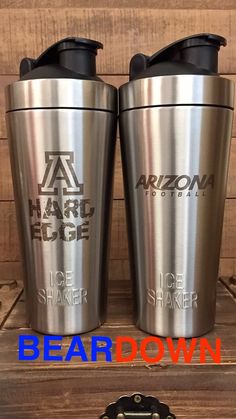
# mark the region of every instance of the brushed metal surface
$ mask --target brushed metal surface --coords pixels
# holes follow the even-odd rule
[[[70,79],[40,79],[36,80],[18,81],[6,87],[6,111],[12,110],[36,108],[82,108],[102,110],[114,112],[117,106],[117,92],[116,88],[101,81]]]
[[[120,111],[141,107],[155,106],[192,105],[211,105],[234,108],[234,85],[233,81],[222,77],[214,76],[192,75],[175,75],[173,76],[163,76],[138,79],[125,84],[120,89]]]
[[[83,333],[98,327],[105,320],[109,253],[108,251],[114,157],[116,122],[116,106],[113,107],[114,113],[99,111],[75,109],[44,109],[22,110],[7,113],[7,121],[17,214],[17,221],[20,226],[20,240],[25,266],[27,299],[31,328],[44,333],[64,335]],[[19,99],[18,103],[35,105],[40,102],[42,106],[53,91],[54,82],[44,82],[33,80],[29,90],[27,82],[25,94]],[[80,104],[80,98],[76,97],[78,90],[73,91],[74,82],[67,83],[71,94],[70,107]],[[53,97],[51,104],[67,104],[67,92],[63,91],[65,100]],[[86,92],[81,92],[86,104],[94,102],[86,96]],[[39,99],[37,103],[36,95],[38,82],[42,88],[39,92]],[[15,87],[18,95],[20,82]],[[29,91],[33,92],[33,98],[28,97]],[[45,83],[49,86],[49,93],[45,89]],[[99,97],[95,97],[95,102],[99,102]]]
[[[136,323],[138,327],[154,335],[178,337],[189,337],[202,335],[213,327],[215,314],[215,293],[218,270],[230,144],[233,113],[230,109],[204,106],[169,106],[129,110],[120,114],[121,146],[125,187],[132,273],[136,297]],[[198,175],[201,181],[204,175],[211,179],[207,187],[198,187],[197,183],[189,183]],[[145,103],[150,104],[162,91],[155,90],[152,98],[147,97],[145,90],[142,94],[146,99]],[[171,178],[159,178],[171,175],[178,179],[165,187],[166,181]],[[132,95],[127,104],[132,105]]]

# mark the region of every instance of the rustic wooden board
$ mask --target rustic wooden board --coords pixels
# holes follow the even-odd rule
[[[7,136],[6,130],[5,115],[5,88],[7,85],[12,83],[18,79],[18,77],[13,75],[14,76],[8,75],[1,75],[0,78],[0,138],[6,138]]]
[[[14,202],[0,202],[0,212],[5,222],[3,223],[0,238],[0,261],[15,261],[20,260],[20,255],[16,222]],[[128,259],[128,245],[125,216],[125,205],[123,200],[114,200],[113,203],[111,242],[110,259]],[[227,198],[225,207],[224,228],[223,230],[221,256],[223,258],[236,258],[236,200]]]
[[[236,299],[236,276],[234,275],[230,277],[223,277],[222,276],[221,281],[226,287],[235,299]]]
[[[22,292],[22,281],[21,270],[16,268],[15,264],[5,262],[0,264],[0,328],[1,328]]]
[[[22,280],[22,273],[21,264],[17,263],[0,262],[0,330],[5,322],[9,314],[18,300],[22,292],[23,285]]]
[[[92,0],[41,0],[39,5],[38,0],[1,0],[0,8],[39,8],[48,7],[52,8],[71,7],[101,8],[114,8],[118,7],[127,8],[144,8],[167,9],[235,9],[236,7],[235,0],[218,0],[145,0],[145,2],[142,0]]]
[[[21,262],[0,262],[0,283],[6,281],[12,281],[12,280],[18,283],[19,284],[21,284],[23,276],[22,265],[21,267]]]
[[[37,57],[42,50],[55,41],[67,36],[79,35],[100,40],[105,46],[104,51],[98,55],[98,72],[102,74],[127,74],[129,62],[132,55],[138,52],[150,54],[167,44],[179,38],[195,33],[206,32],[223,33],[228,40],[228,47],[221,51],[220,69],[221,73],[236,73],[236,45],[234,41],[236,36],[236,28],[235,24],[236,10],[215,10],[207,9],[181,10],[181,13],[177,10],[127,8],[117,7],[113,9],[107,8],[74,8],[0,9],[0,21],[4,22],[0,35],[0,66],[2,74],[17,74],[20,60],[23,56]]]
[[[11,309],[15,304],[18,300],[22,291],[22,288],[18,287],[16,282],[14,281],[6,281],[0,285],[0,327],[3,325]]]
[[[220,265],[219,276],[225,276],[230,277],[234,275],[236,275],[236,259],[234,258],[221,258],[220,261]]]
[[[12,179],[10,163],[8,144],[8,141],[0,139],[0,200],[3,201],[7,201],[12,200],[14,199],[12,183]]]
[[[130,271],[129,260],[123,259],[110,259],[109,264],[110,265],[109,270],[109,279],[114,280],[125,280],[125,281],[130,279]]]
[[[122,395],[130,395],[136,392],[141,392],[147,395],[152,394],[170,406],[172,412],[180,419],[198,418],[205,419],[236,419],[236,403],[235,399],[236,383],[236,365],[212,366],[207,365],[201,366],[173,366],[157,365],[148,369],[144,367],[127,367],[116,369],[110,366],[105,369],[69,369],[69,367],[61,369],[55,367],[47,370],[31,369],[23,370],[23,366],[16,371],[0,376],[0,387],[5,390],[0,392],[0,406],[3,417],[15,419],[52,418],[68,419],[68,417],[86,419],[97,419],[104,411],[108,404],[115,401]]]
[[[9,261],[20,260],[20,255],[18,239],[15,211],[14,202],[0,202],[0,209],[2,216],[3,221],[1,226],[0,245],[0,262]]]
[[[14,209],[13,195],[6,135],[4,108],[4,86],[17,79],[19,61],[24,56],[35,57],[51,43],[66,36],[74,35],[94,38],[104,42],[104,51],[98,51],[98,69],[105,81],[118,87],[128,80],[127,74],[130,57],[137,52],[152,53],[169,42],[192,33],[210,31],[221,34],[228,39],[228,45],[220,54],[220,71],[236,82],[236,69],[236,0],[145,0],[46,0],[0,0],[0,46],[0,86],[0,202],[2,221],[0,237],[0,309],[0,417],[15,419],[36,418],[74,418],[95,419],[104,411],[107,404],[114,401],[123,394],[136,392],[151,393],[170,405],[177,418],[235,419],[236,415],[236,295],[234,278],[221,278],[218,288],[216,326],[207,336],[213,345],[217,336],[222,339],[222,356],[221,365],[214,365],[209,358],[205,365],[199,365],[199,349],[194,355],[191,365],[172,365],[168,352],[159,364],[144,363],[139,353],[136,361],[128,364],[114,363],[108,365],[100,355],[98,364],[86,363],[74,359],[71,363],[45,362],[41,359],[35,362],[19,362],[17,346],[18,334],[34,334],[28,327],[25,309],[25,299],[22,293],[22,275]],[[133,295],[131,291],[124,204],[124,196],[119,145],[119,139],[116,157],[111,255],[109,277],[114,281],[109,282],[108,320],[101,328],[81,337],[89,353],[91,335],[106,335],[114,339],[119,335],[133,336],[139,342],[148,335],[134,328],[132,316]],[[220,275],[236,275],[236,198],[236,176],[236,117],[234,123],[228,186],[225,217]],[[71,338],[64,338],[62,351],[65,355]],[[156,348],[152,345],[148,351],[150,356],[155,356]],[[44,337],[40,334],[40,349]],[[126,344],[125,353],[129,354],[129,348]]]
[[[0,409],[2,417],[27,418],[55,417],[67,418],[68,414],[72,417],[81,417],[89,419],[96,418],[105,410],[105,406],[123,394],[131,394],[139,391],[147,394],[151,393],[170,405],[173,412],[180,418],[206,418],[210,419],[235,418],[236,412],[236,400],[234,396],[236,388],[236,337],[235,333],[236,317],[236,302],[222,284],[218,284],[217,311],[215,330],[206,335],[212,346],[217,336],[222,339],[222,354],[221,365],[213,364],[211,359],[207,357],[206,364],[199,365],[199,349],[195,353],[191,364],[185,366],[180,358],[180,364],[173,365],[167,352],[161,362],[152,364],[144,362],[138,353],[137,359],[131,363],[126,364],[116,363],[107,364],[101,355],[96,366],[90,362],[81,362],[79,358],[68,363],[62,362],[45,362],[41,360],[22,362],[18,361],[17,343],[19,334],[36,334],[27,328],[24,310],[24,297],[19,300],[0,333],[1,344],[0,349],[0,388]],[[131,294],[128,281],[115,281],[110,289],[108,321],[105,325],[91,333],[82,335],[82,339],[86,352],[89,357],[91,336],[110,336],[114,342],[117,335],[132,336],[140,344],[141,339],[148,336],[133,326],[130,300]],[[64,338],[61,354],[66,354],[70,342],[70,338]],[[149,356],[153,358],[157,349],[150,345],[148,352]],[[42,349],[43,335],[38,335],[40,340],[39,348]],[[129,347],[125,346],[124,354],[129,354]]]
[[[225,209],[224,220],[224,224],[222,238],[222,242],[221,257],[229,257],[227,258],[235,257],[236,241],[236,200],[232,199],[228,199],[230,200],[226,200]]]
[[[227,187],[227,197],[231,198],[235,198],[236,196],[236,138],[233,138],[231,144],[231,149],[230,158],[229,169]]]
[[[96,370],[82,371],[78,370],[68,371],[52,370],[46,373],[41,371],[31,371],[22,375],[21,371],[7,376],[7,381],[4,377],[0,385],[4,385],[5,391],[1,395],[2,412],[8,417],[21,418],[44,418],[46,413],[48,418],[68,418],[68,412],[71,417],[91,419],[96,418],[103,412],[106,405],[116,400],[123,394],[131,394],[136,391],[154,395],[170,405],[177,418],[203,418],[214,419],[230,418],[234,419],[236,414],[234,393],[235,389],[235,367],[225,366],[220,368],[205,366],[200,368],[183,366],[168,369],[160,367],[153,368],[148,372],[144,369],[124,369],[115,372],[111,367],[108,371],[100,371],[98,376]]]

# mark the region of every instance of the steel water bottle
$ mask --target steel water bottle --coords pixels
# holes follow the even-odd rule
[[[132,273],[136,295],[136,318],[137,326],[154,335],[177,337],[189,337],[202,335],[214,326],[216,295],[216,283],[218,271],[231,135],[234,101],[234,86],[233,82],[218,75],[218,52],[221,46],[226,46],[225,38],[212,34],[199,34],[178,41],[159,51],[150,57],[140,54],[135,55],[130,62],[130,81],[120,88],[120,125],[121,147],[125,185],[126,204]]]
[[[102,44],[92,40],[80,38],[66,38],[51,46],[36,59],[23,58],[20,67],[20,80],[7,87],[6,93],[7,103],[7,120],[11,162],[18,222],[25,274],[25,284],[31,328],[43,333],[65,335],[83,333],[98,327],[105,320],[109,231],[116,127],[117,92],[115,88],[103,82],[96,74],[96,56],[98,48],[102,48]]]

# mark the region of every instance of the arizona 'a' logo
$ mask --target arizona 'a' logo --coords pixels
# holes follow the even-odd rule
[[[45,152],[45,161],[47,165],[43,179],[41,184],[38,185],[38,189],[39,195],[58,195],[58,181],[62,182],[66,185],[63,189],[63,195],[83,195],[83,184],[79,183],[75,172],[73,167],[74,159],[74,152]]]

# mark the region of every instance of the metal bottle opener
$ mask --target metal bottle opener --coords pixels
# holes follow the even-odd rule
[[[169,408],[166,404],[162,403],[156,398],[152,396],[145,396],[139,393],[136,393],[131,396],[123,396],[113,403],[107,406],[106,411],[100,417],[100,419],[164,419],[176,419],[176,416],[170,412]]]

